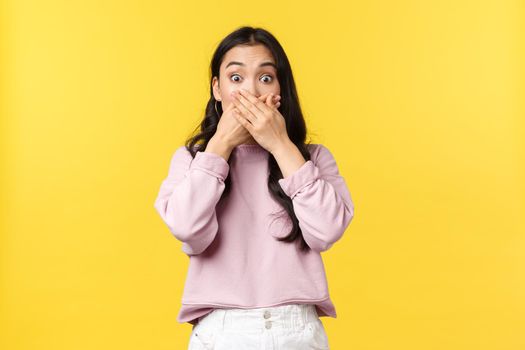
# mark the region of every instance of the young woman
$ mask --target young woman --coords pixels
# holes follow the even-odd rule
[[[154,206],[172,233],[182,244],[182,251],[190,258],[178,322],[189,322],[193,326],[188,349],[242,350],[251,349],[329,349],[327,335],[319,316],[337,317],[335,308],[330,298],[321,254],[339,240],[354,216],[354,206],[350,193],[330,151],[321,144],[305,143],[306,127],[300,107],[290,64],[282,47],[273,35],[261,28],[241,27],[224,38],[214,53],[211,64],[210,98],[198,133],[175,151],[172,157],[167,178],[162,183]]]

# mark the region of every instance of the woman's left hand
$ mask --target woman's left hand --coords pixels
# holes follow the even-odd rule
[[[245,89],[240,89],[239,93],[233,92],[233,102],[237,113],[234,114],[239,123],[245,127],[250,133],[258,144],[267,150],[272,153],[273,149],[284,143],[289,142],[285,120],[281,113],[275,108],[271,106],[273,95],[269,95],[265,103],[260,100]]]

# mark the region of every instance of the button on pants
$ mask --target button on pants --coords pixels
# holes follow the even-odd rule
[[[327,334],[313,304],[289,304],[273,307],[242,309],[238,308],[216,309],[199,319],[198,323],[193,327],[190,338],[188,350],[293,350],[297,349],[304,350],[312,349],[325,350],[329,349]]]

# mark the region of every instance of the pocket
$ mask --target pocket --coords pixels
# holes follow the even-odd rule
[[[194,326],[192,331],[190,343],[189,350],[213,350],[215,342],[215,334],[204,327],[199,323]]]
[[[321,320],[317,319],[316,321],[309,322],[306,324],[307,330],[305,334],[306,349],[323,350],[328,350],[330,349],[327,335],[323,324]]]

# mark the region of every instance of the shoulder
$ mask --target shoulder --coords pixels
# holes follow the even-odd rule
[[[179,164],[189,164],[192,160],[193,158],[191,154],[187,148],[186,145],[180,145],[180,146],[176,148],[174,152],[172,153],[171,162],[172,165]],[[198,146],[194,146],[194,150],[196,150]]]
[[[175,149],[175,150],[173,154],[173,158],[184,158],[191,157],[191,153],[188,150],[185,145],[182,145]]]
[[[310,152],[311,158],[311,160],[315,163],[320,160],[322,161],[323,160],[328,158],[333,158],[333,154],[332,153],[326,146],[322,144],[310,143],[311,144],[306,144],[306,146]]]
[[[180,146],[176,148],[173,154],[175,155],[182,156],[187,156],[191,157],[191,154],[186,146],[187,145],[180,145]],[[198,151],[199,149],[199,145],[194,145],[193,148],[194,151]]]
[[[311,156],[311,160],[315,166],[319,169],[320,173],[324,176],[333,175],[339,175],[338,165],[334,156],[330,150],[325,145],[319,144],[310,144],[306,146],[309,148]]]

